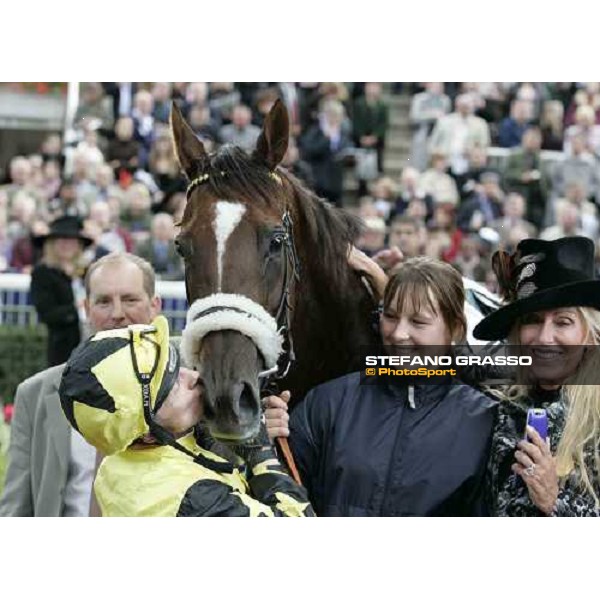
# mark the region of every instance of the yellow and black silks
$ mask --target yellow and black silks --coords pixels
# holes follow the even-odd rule
[[[199,446],[192,434],[176,440],[166,431],[161,432],[153,418],[176,381],[179,368],[179,352],[169,341],[168,322],[160,315],[149,326],[139,325],[98,333],[76,349],[65,367],[59,392],[63,409],[70,423],[89,442],[107,456],[101,464],[95,483],[95,491],[103,516],[314,516],[305,491],[283,470],[271,447],[261,450],[245,476],[227,460]],[[149,432],[164,443],[157,445],[144,445],[133,443]]]
[[[315,516],[303,487],[297,485],[283,469],[273,453],[255,466],[247,479],[235,468],[232,473],[223,473],[208,469],[196,463],[188,456],[169,446],[133,447],[104,460],[99,470],[95,485],[95,491],[103,516],[276,516],[280,517]],[[192,453],[200,452],[209,460],[226,462],[223,458],[198,446],[191,434],[180,440]]]

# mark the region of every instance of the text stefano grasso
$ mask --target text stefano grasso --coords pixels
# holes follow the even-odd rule
[[[400,356],[396,355],[384,355],[382,356],[366,356],[365,361],[365,365],[370,367],[377,366],[475,366],[496,366],[500,367],[511,366],[532,366],[532,356],[451,356],[447,355],[435,356],[404,355]]]

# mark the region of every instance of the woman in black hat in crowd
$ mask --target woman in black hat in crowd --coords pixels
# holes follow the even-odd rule
[[[520,385],[511,386],[503,398],[494,432],[490,468],[490,487],[493,514],[504,516],[600,516],[600,389],[596,380],[600,375],[600,362],[596,348],[600,340],[600,280],[594,279],[594,244],[589,238],[569,237],[550,242],[534,239],[523,240],[511,256],[504,252],[495,253],[492,264],[507,304],[481,321],[473,332],[476,338],[484,340],[506,340],[510,343],[526,347],[533,360]],[[528,408],[543,408],[547,411],[549,443],[529,428],[525,439],[526,416]]]
[[[64,363],[81,340],[79,311],[76,302],[82,294],[80,257],[84,248],[93,242],[81,232],[81,223],[77,217],[64,216],[52,221],[49,234],[35,238],[35,243],[43,247],[43,259],[33,270],[31,278],[31,297],[40,321],[47,325],[48,333],[48,342],[47,353],[48,367]]]

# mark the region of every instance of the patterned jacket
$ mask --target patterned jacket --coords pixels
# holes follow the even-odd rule
[[[561,390],[552,391],[534,390],[520,403],[507,401],[500,403],[498,415],[493,435],[492,450],[488,472],[489,490],[491,494],[492,514],[499,516],[545,516],[530,499],[527,487],[521,477],[512,472],[511,467],[516,461],[514,457],[516,445],[524,436],[528,408],[545,408],[548,414],[548,431],[552,453],[555,454],[564,428],[566,407]],[[553,516],[600,516],[600,508],[596,505],[593,497],[578,486],[575,473],[560,482],[560,489]],[[588,448],[585,457],[587,467],[592,474],[596,493],[600,496],[600,479],[593,466],[593,448]]]

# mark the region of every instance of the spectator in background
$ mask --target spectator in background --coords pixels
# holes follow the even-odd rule
[[[32,192],[37,198],[41,200],[43,195],[42,191],[44,182],[43,177],[43,157],[39,154],[32,154],[28,156],[31,167],[31,174],[30,183],[32,188]]]
[[[426,220],[430,219],[433,215],[434,203],[432,196],[425,193],[420,184],[420,175],[417,169],[413,167],[405,167],[402,172],[400,180],[400,192],[396,200],[393,210],[393,216],[398,215],[406,214],[420,217]]]
[[[384,219],[374,216],[364,218],[364,228],[357,241],[356,246],[368,256],[373,256],[385,248],[385,241],[387,230]]]
[[[580,227],[584,235],[596,241],[599,231],[598,213],[596,205],[588,200],[586,196],[584,187],[580,183],[572,182],[567,186],[566,193],[566,198],[557,200],[557,205],[562,202],[570,202],[578,208],[580,215]]]
[[[81,92],[80,101],[74,119],[74,126],[82,128],[88,128],[99,129],[105,135],[111,133],[114,125],[114,117],[110,99],[104,95],[103,87],[100,83],[95,82],[93,83],[83,83],[81,87]]]
[[[86,215],[88,209],[84,202],[78,199],[77,192],[77,188],[73,180],[68,179],[64,179],[59,190],[58,196],[50,201],[48,205],[48,217],[53,219],[61,216],[82,217]]]
[[[96,169],[95,184],[95,200],[99,200],[106,201],[111,196],[121,196],[121,189],[114,183],[114,173],[109,164],[102,164]]]
[[[582,135],[574,134],[571,138],[571,155],[567,155],[566,158],[555,166],[553,178],[553,193],[555,197],[565,197],[568,186],[572,183],[579,183],[584,187],[586,198],[597,197],[598,191],[598,164],[595,158],[586,148],[586,140]]]
[[[152,114],[156,122],[161,123],[168,124],[169,120],[171,105],[171,100],[172,84],[168,82],[155,82],[152,88],[153,106],[154,106]]]
[[[170,193],[179,187],[180,171],[175,157],[172,138],[169,128],[161,128],[157,133],[155,141],[149,157],[149,170],[161,191],[166,194]]]
[[[84,249],[82,256],[82,262],[87,265],[109,254],[109,250],[101,244],[102,230],[97,222],[89,218],[83,220],[82,232],[86,237],[90,239],[92,243],[88,247]],[[86,338],[88,336],[87,325],[82,333],[82,338]]]
[[[23,191],[28,193],[32,193],[32,186],[31,182],[32,174],[32,167],[30,161],[26,158],[22,156],[17,156],[12,158],[9,164],[9,173],[10,183],[2,186],[2,191],[6,194],[8,206],[10,208],[14,196],[19,192]]]
[[[457,255],[452,264],[463,276],[482,283],[485,279],[485,268],[482,264],[480,252],[480,238],[474,234],[462,237]]]
[[[427,237],[427,233],[424,222],[421,220],[407,216],[395,216],[390,225],[389,232],[388,247],[398,247],[405,258],[413,258],[423,254]]]
[[[105,248],[110,252],[132,252],[134,244],[131,235],[127,230],[121,227],[116,223],[111,211],[109,203],[104,201],[99,200],[90,206],[89,218],[97,227],[99,231],[99,235],[97,241],[99,245]]]
[[[525,232],[525,237],[535,237],[537,233],[536,225],[525,219],[526,209],[526,202],[524,196],[517,192],[512,192],[508,194],[504,203],[504,216],[497,220],[492,222],[491,226],[500,236],[500,242],[506,246],[510,245],[512,240],[511,235],[514,230],[518,229]]]
[[[121,213],[121,221],[123,225],[131,234],[135,244],[139,244],[148,238],[151,224],[151,204],[152,202],[149,190],[142,183],[134,183],[126,191],[124,200],[124,208]]]
[[[177,253],[173,242],[175,235],[175,229],[173,217],[165,213],[158,213],[152,217],[150,238],[136,246],[136,254],[148,261],[153,267],[158,278],[165,280],[182,280],[184,277],[184,271],[181,257]]]
[[[129,184],[134,173],[139,165],[140,143],[134,139],[134,123],[132,118],[128,117],[121,117],[117,122],[115,128],[115,139],[111,140],[108,147],[106,160],[113,169],[116,179],[122,184]]]
[[[505,109],[507,102],[507,89],[506,84],[495,82],[477,82],[463,84],[463,91],[477,96],[475,103],[477,116],[481,117],[489,123],[499,123],[505,115]]]
[[[232,116],[232,123],[221,127],[219,134],[220,142],[236,145],[249,152],[253,151],[260,133],[260,129],[251,123],[252,115],[251,111],[247,106],[239,105],[233,109]]]
[[[84,157],[92,173],[93,176],[98,166],[104,163],[104,158],[103,153],[99,146],[98,135],[96,130],[89,127],[84,127],[83,139],[77,146],[77,154]]]
[[[544,240],[553,241],[564,237],[585,235],[580,225],[581,221],[581,216],[579,208],[574,203],[567,201],[557,203],[556,210],[557,223],[543,230],[539,237]]]
[[[457,214],[457,225],[465,233],[472,232],[476,232],[484,226],[491,226],[491,224],[502,216],[503,212],[503,194],[500,184],[500,179],[498,174],[490,171],[481,175],[481,184],[477,186],[470,199],[466,200],[460,207]]]
[[[279,98],[279,94],[276,88],[272,87],[261,89],[256,92],[254,103],[256,107],[253,118],[252,123],[258,127],[262,128],[265,118],[278,98]]]
[[[540,126],[542,134],[542,150],[562,151],[563,147],[563,123],[564,109],[562,103],[556,99],[544,102],[540,122]]]
[[[527,102],[520,100],[514,100],[511,105],[510,116],[502,120],[499,126],[498,133],[498,145],[505,148],[512,148],[520,145],[523,134],[529,126],[530,121],[529,119],[530,109]]]
[[[389,221],[390,215],[394,207],[395,201],[398,191],[398,187],[395,181],[390,177],[381,177],[372,183],[371,191],[371,195],[373,199],[377,215],[381,217],[387,222]]]
[[[474,191],[476,187],[480,182],[482,174],[493,170],[488,164],[488,156],[486,148],[475,147],[468,153],[468,170],[461,176],[455,177],[460,196],[462,201],[468,198]]]
[[[40,260],[42,256],[42,249],[39,245],[34,243],[34,239],[48,234],[49,227],[46,221],[42,219],[34,219],[28,225],[28,231],[14,241],[10,262],[11,269],[21,273],[30,274],[34,267]]]
[[[542,226],[546,210],[546,204],[550,189],[550,180],[543,167],[540,154],[542,138],[539,128],[532,127],[525,131],[522,139],[521,148],[513,151],[508,159],[505,171],[505,183],[508,190],[518,192],[526,199],[527,207],[527,219],[533,223],[538,229]]]
[[[389,109],[387,104],[382,98],[382,83],[368,82],[365,86],[365,95],[357,99],[354,106],[352,124],[354,143],[358,148],[375,150],[377,154],[377,165],[379,173],[383,172],[383,153],[385,145],[385,138],[388,126],[388,117]],[[366,181],[363,186],[366,192]]]
[[[456,97],[455,103],[456,111],[439,119],[432,132],[429,144],[430,153],[442,153],[448,157],[452,174],[456,176],[463,175],[468,169],[468,154],[475,147],[487,148],[490,144],[490,134],[488,124],[482,119],[474,115],[474,106],[472,98],[466,94],[462,94]]]
[[[345,114],[343,105],[337,101],[331,100],[324,103],[319,114],[319,122],[311,127],[306,133],[303,139],[302,152],[303,158],[311,165],[315,180],[315,190],[318,195],[324,197],[338,206],[342,206],[343,190],[343,162],[346,151],[352,146],[350,137],[344,130],[343,125]]]
[[[216,121],[211,117],[209,107],[202,105],[193,105],[190,109],[188,118],[188,122],[190,126],[196,134],[205,144],[209,144],[207,150],[208,152],[219,139],[219,128]]]
[[[64,165],[64,155],[62,149],[62,144],[60,134],[50,134],[45,138],[40,147],[40,150],[44,163],[48,161],[56,161],[62,169]]]
[[[61,217],[52,223],[48,234],[36,239],[36,243],[43,245],[43,259],[33,270],[31,277],[31,297],[40,321],[48,327],[48,351],[47,358],[48,366],[58,365],[66,361],[80,340],[80,308],[83,312],[83,303],[79,307],[80,293],[84,291],[80,279],[83,274],[82,266],[80,260],[84,247],[91,245],[91,240],[81,232],[81,221],[73,217]]]
[[[420,178],[420,185],[424,193],[430,195],[433,199],[435,203],[444,203],[454,206],[458,205],[459,197],[457,186],[455,181],[448,173],[448,165],[445,155],[438,153],[433,153],[431,157],[431,167],[423,173]]]
[[[53,159],[48,159],[43,166],[43,181],[42,186],[43,192],[46,202],[57,195],[61,184],[61,170],[60,163]]]
[[[298,178],[310,189],[314,189],[315,183],[314,177],[311,165],[306,161],[301,159],[298,146],[294,137],[290,136],[286,153],[281,163],[281,165]]]
[[[518,84],[514,91],[514,100],[523,102],[526,106],[527,114],[526,118],[530,121],[534,121],[538,120],[543,100],[546,98],[547,94],[543,84],[538,82],[533,83],[528,82]]]
[[[572,98],[566,111],[565,120],[565,128],[575,124],[575,117],[577,109],[581,106],[587,105],[592,107],[596,115],[596,123],[600,124],[600,83],[596,82],[589,82],[584,84],[583,88],[576,91]]]
[[[433,218],[428,225],[427,234],[425,241],[424,254],[430,257],[440,259],[451,263],[456,257],[463,234],[456,226],[456,212],[453,208],[446,204],[440,204],[435,207]]]
[[[96,189],[92,180],[95,175],[93,171],[93,166],[89,161],[88,156],[83,152],[77,150],[73,156],[73,169],[71,181],[75,189],[79,214],[86,215],[90,204],[96,199]]]
[[[241,95],[234,87],[233,82],[211,82],[209,88],[209,99],[208,103],[212,116],[220,123],[229,123],[234,121],[233,114],[236,106],[240,105]]]
[[[425,83],[425,91],[414,95],[411,102],[410,113],[410,120],[413,132],[411,152],[411,164],[420,170],[426,169],[428,162],[428,139],[437,121],[451,111],[451,100],[444,92],[443,82]]]
[[[5,220],[4,224],[6,228],[6,232],[11,241],[13,241],[22,236],[28,231],[30,222],[35,218],[36,210],[36,203],[34,198],[24,192],[20,192],[14,197],[11,209],[1,208]]]
[[[115,123],[120,117],[127,117],[131,116],[133,109],[133,99],[138,88],[138,84],[134,82],[110,82],[103,84],[105,92],[112,100],[112,109]]]
[[[564,138],[564,150],[567,154],[571,154],[571,138],[575,135],[579,135],[584,139],[586,151],[598,158],[600,155],[600,125],[596,125],[595,120],[595,113],[593,107],[587,105],[583,105],[578,107],[575,113],[575,124],[567,128]]]
[[[134,101],[134,107],[132,114],[134,125],[134,139],[141,144],[140,165],[144,168],[146,167],[148,158],[154,139],[154,116],[153,118],[154,102],[153,97],[151,93],[145,90],[140,90],[135,94]]]
[[[182,111],[189,121],[189,114],[193,106],[198,106],[203,107],[208,106],[208,96],[209,92],[208,83],[204,82],[193,82],[188,84],[187,87],[180,89],[183,96],[182,100],[175,100],[181,105]],[[174,99],[177,99],[179,84],[174,84],[172,93]],[[181,84],[185,86],[186,84]]]

